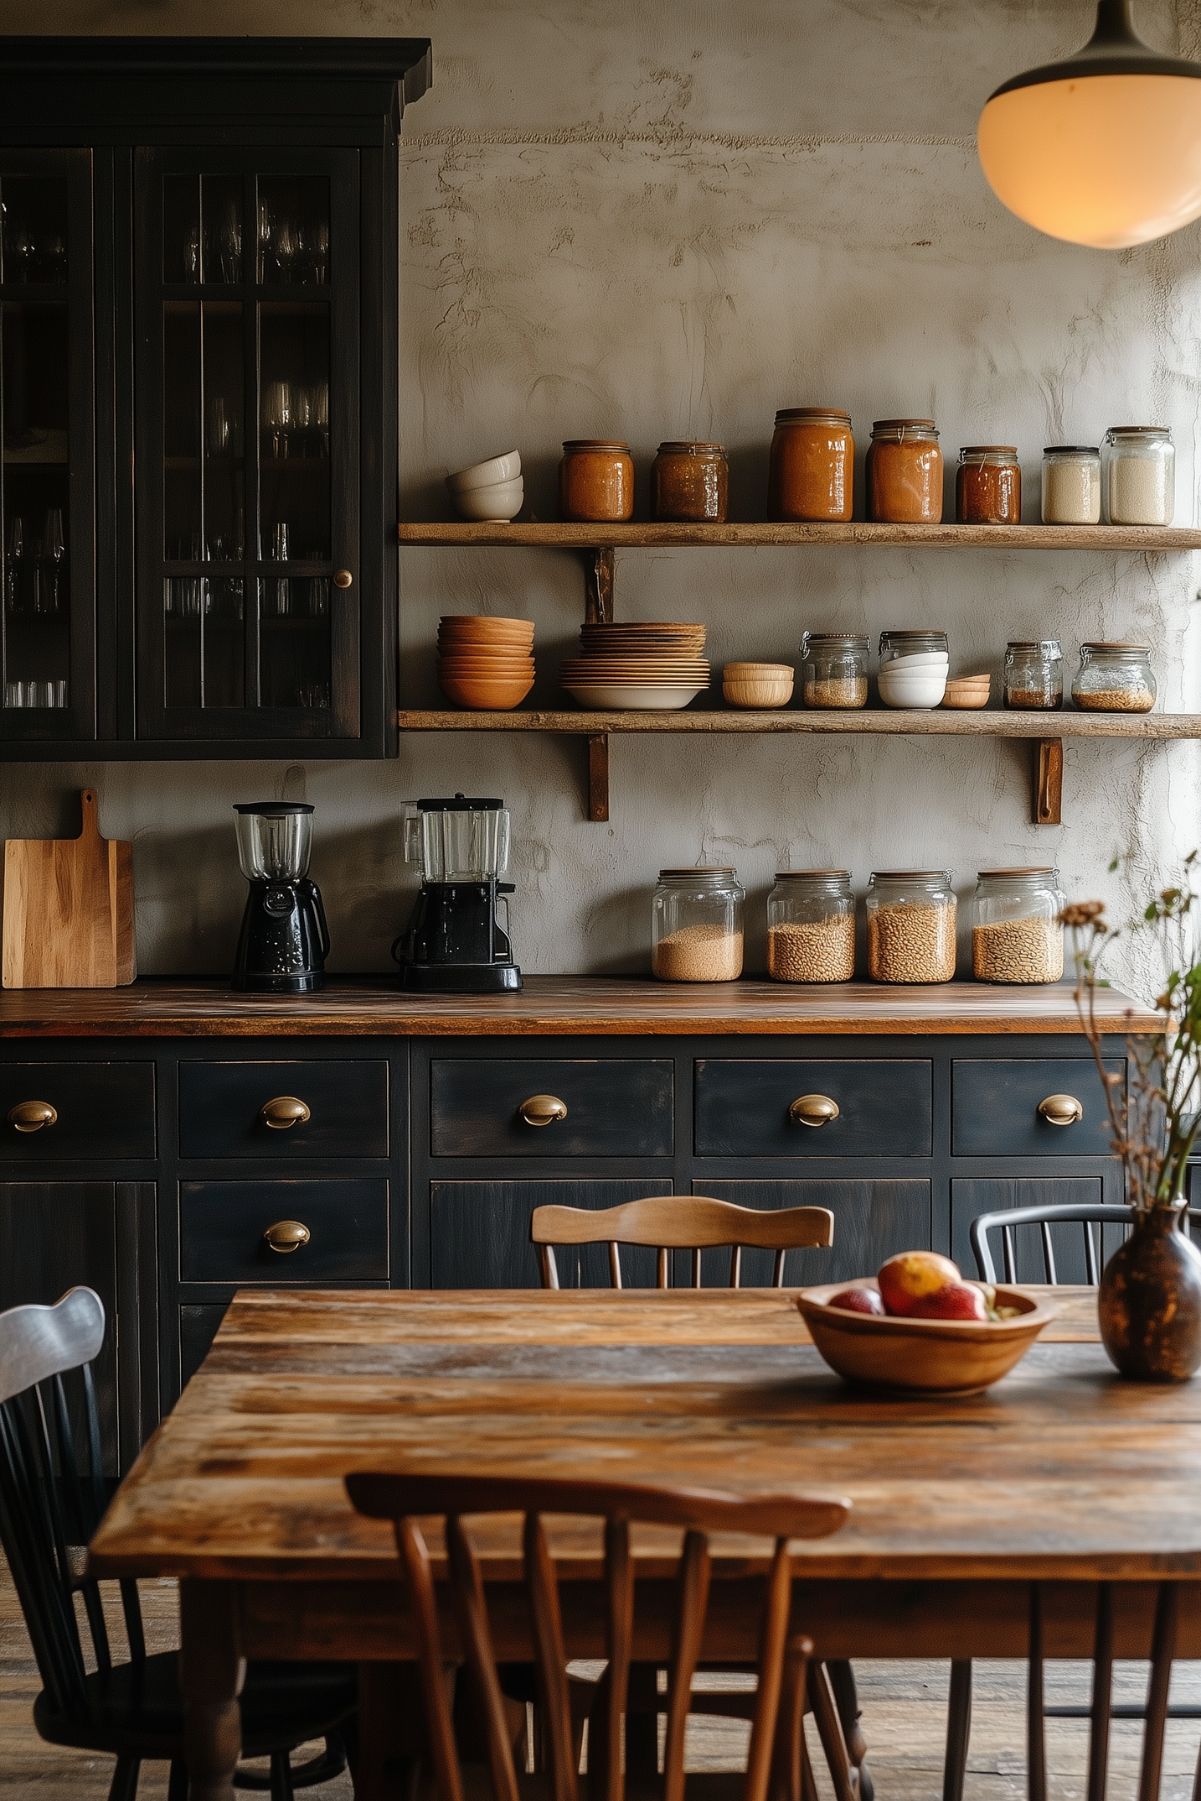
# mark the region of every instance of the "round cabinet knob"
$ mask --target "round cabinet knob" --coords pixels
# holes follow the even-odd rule
[[[1057,1093],[1046,1097],[1038,1104],[1037,1111],[1040,1117],[1049,1124],[1056,1127],[1068,1127],[1080,1121],[1084,1115],[1084,1108],[1079,1099],[1069,1094]]]
[[[283,1220],[274,1223],[267,1228],[263,1235],[265,1242],[273,1252],[284,1255],[293,1253],[310,1242],[311,1234],[309,1228],[302,1222],[295,1220]]]
[[[57,1110],[50,1103],[39,1100],[28,1100],[15,1104],[7,1114],[7,1122],[19,1133],[30,1134],[54,1125],[58,1118]]]
[[[540,1094],[528,1098],[519,1105],[518,1112],[520,1118],[529,1126],[539,1128],[548,1126],[567,1117],[568,1109],[564,1101],[553,1095]]]
[[[340,590],[349,590],[353,584],[353,577],[352,572],[346,569],[340,569],[334,573],[333,580],[334,586]]]
[[[832,1098],[821,1094],[809,1094],[796,1098],[787,1111],[791,1122],[811,1128],[820,1128],[836,1121],[840,1116],[840,1107]]]
[[[267,1128],[280,1130],[289,1129],[299,1124],[307,1123],[311,1117],[310,1109],[304,1101],[294,1096],[279,1096],[268,1100],[260,1109],[260,1119]]]

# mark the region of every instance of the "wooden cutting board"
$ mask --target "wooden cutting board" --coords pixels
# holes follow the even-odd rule
[[[0,942],[0,980],[5,988],[106,988],[131,983],[136,977],[132,844],[100,837],[96,790],[81,790],[82,830],[79,838],[63,840],[8,840],[4,847],[2,938]]]

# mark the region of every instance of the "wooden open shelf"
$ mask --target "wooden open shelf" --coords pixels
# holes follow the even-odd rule
[[[597,550],[627,548],[778,547],[849,544],[917,548],[972,548],[1119,551],[1132,553],[1201,551],[1201,529],[1106,526],[982,525],[900,525],[853,522],[846,524],[739,522],[708,526],[649,522],[590,524],[518,521],[510,524],[400,522],[397,533],[400,544],[436,547],[515,547],[569,550]]]

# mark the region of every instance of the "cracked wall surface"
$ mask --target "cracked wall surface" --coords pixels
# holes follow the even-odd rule
[[[819,402],[850,408],[862,448],[873,416],[934,412],[950,466],[961,442],[1016,441],[1026,468],[1026,515],[1036,517],[1040,447],[1055,440],[1097,441],[1108,424],[1135,418],[1170,423],[1178,449],[1177,520],[1195,518],[1201,361],[1201,229],[1119,256],[1050,243],[1011,219],[988,194],[974,157],[974,117],[992,85],[1078,45],[1092,24],[1087,0],[578,0],[128,0],[58,0],[53,23],[61,31],[430,35],[436,85],[408,115],[402,156],[401,513],[416,518],[443,513],[445,470],[518,444],[533,511],[552,517],[559,441],[618,432],[635,446],[643,507],[653,447],[665,436],[719,436],[730,448],[732,513],[760,514],[774,408]],[[572,740],[412,736],[397,763],[12,766],[0,768],[0,828],[6,836],[74,831],[75,790],[97,783],[105,833],[135,838],[139,957],[146,973],[225,970],[243,894],[233,846],[231,803],[267,793],[309,798],[317,805],[314,870],[328,901],[336,969],[384,969],[416,878],[401,863],[398,816],[402,798],[457,789],[503,795],[514,810],[516,950],[530,970],[639,971],[646,967],[650,891],[660,864],[735,862],[749,891],[749,964],[763,966],[763,900],[776,866],[846,863],[862,889],[871,867],[948,866],[964,895],[982,866],[1057,860],[1071,894],[1106,896],[1120,916],[1199,839],[1197,747],[1068,743],[1062,828],[1030,826],[1028,747],[973,739],[613,739],[611,824],[593,827],[581,816],[582,751]],[[998,670],[1008,636],[1062,636],[1070,675],[1081,638],[1140,637],[1152,643],[1164,707],[1201,710],[1197,613],[1201,559],[844,549],[629,553],[617,559],[618,616],[705,620],[713,657],[795,658],[803,628],[944,624],[957,666]],[[402,700],[435,703],[432,639],[440,612],[523,612],[537,620],[538,701],[556,699],[555,670],[579,623],[581,584],[575,559],[559,554],[406,550],[401,557]],[[1201,50],[1201,0],[1142,0],[1139,25],[1154,43]],[[4,30],[42,30],[46,10],[7,0]],[[1121,972],[1145,992],[1154,974],[1133,954]]]

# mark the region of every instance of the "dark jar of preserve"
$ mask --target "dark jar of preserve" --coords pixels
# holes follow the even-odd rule
[[[721,444],[699,441],[664,441],[659,445],[652,471],[652,493],[654,518],[663,521],[725,523],[728,507],[728,466],[725,448]]]
[[[634,512],[634,464],[628,443],[608,440],[572,440],[563,442],[563,455],[560,465],[560,510],[563,520],[585,522],[629,521]]]
[[[939,523],[942,517],[943,460],[939,444],[939,434],[932,418],[903,418],[875,421],[865,464],[870,519],[890,523]]]
[[[850,414],[830,407],[781,408],[776,414],[770,454],[768,507],[771,518],[784,521],[847,522],[852,519],[855,447]]]
[[[956,482],[956,516],[959,523],[1017,525],[1021,520],[1021,470],[1016,447],[1001,445],[986,446],[965,446],[960,451]]]

